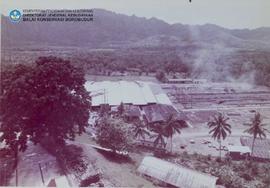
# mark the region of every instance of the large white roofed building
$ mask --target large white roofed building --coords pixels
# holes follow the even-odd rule
[[[112,109],[118,106],[122,103],[124,104],[127,116],[132,116],[132,118],[138,118],[146,120],[148,123],[153,122],[164,121],[173,115],[179,120],[187,120],[184,113],[178,111],[173,105],[166,93],[162,89],[160,85],[155,83],[150,82],[128,81],[106,81],[92,82],[88,81],[85,85],[87,91],[89,91],[91,96],[93,109],[98,110],[100,106],[105,105],[109,105]]]
[[[121,102],[125,104],[140,105],[138,106],[152,104],[161,104],[172,105],[172,104],[167,95],[166,95],[158,84],[148,82],[126,81],[110,81],[92,82],[88,81],[85,85],[87,91],[91,92],[92,100],[92,106],[99,106],[103,104],[108,104],[111,106],[116,106],[121,104]]]

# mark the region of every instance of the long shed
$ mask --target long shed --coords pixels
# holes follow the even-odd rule
[[[158,180],[164,183],[166,183],[170,185],[182,188],[215,188],[216,186],[216,182],[218,178],[213,176],[189,169],[185,167],[171,163],[167,161],[162,160],[155,157],[150,156],[146,156],[143,160],[138,168],[138,172],[142,174]]]

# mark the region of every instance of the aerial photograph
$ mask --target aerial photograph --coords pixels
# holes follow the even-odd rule
[[[4,0],[0,2],[1,10],[0,113],[0,187],[103,187],[152,188],[156,187],[181,188],[270,188],[270,0],[264,0],[122,0],[46,0]]]

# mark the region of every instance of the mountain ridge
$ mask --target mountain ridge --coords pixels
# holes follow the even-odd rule
[[[138,17],[134,15],[129,16],[102,9],[94,9],[94,21],[90,23],[77,23],[43,22],[39,23],[29,22],[11,23],[8,18],[2,15],[2,46],[7,47],[16,45],[21,46],[37,44],[43,45],[76,46],[85,46],[93,48],[108,47],[133,47],[134,43],[136,48],[141,43],[144,48],[144,42],[151,43],[150,38],[157,38],[151,46],[158,46],[159,44],[171,46],[170,40],[164,41],[157,42],[158,38],[163,35],[173,39],[178,38],[175,42],[174,46],[184,45],[189,42],[204,43],[215,45],[224,45],[225,47],[242,48],[256,48],[270,49],[270,28],[265,27],[254,29],[228,29],[214,24],[194,25],[188,25],[179,23],[175,24],[170,24],[160,19],[154,17],[150,18]],[[177,43],[182,41],[183,43]]]

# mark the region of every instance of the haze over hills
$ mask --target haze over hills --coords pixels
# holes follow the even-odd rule
[[[176,24],[171,25],[163,21],[156,18],[147,19],[134,16],[128,16],[101,9],[94,9],[94,22],[79,23],[55,22],[27,22],[13,23],[6,17],[2,16],[2,41],[3,47],[18,45],[29,45],[33,44],[37,45],[78,46],[87,46],[92,48],[111,47],[142,47],[169,46],[180,46],[193,44],[202,45],[216,45],[225,47],[248,48],[270,49],[270,28],[260,28],[252,30],[246,29],[231,30],[211,24],[192,26],[190,25]]]
[[[12,61],[16,63],[32,62],[39,56],[54,55],[66,58],[66,56],[90,72],[94,73],[119,70],[124,70],[128,67],[141,69],[142,71],[151,72],[165,71],[168,73],[183,72],[192,77],[199,78],[204,78],[216,81],[242,81],[270,86],[270,28],[265,27],[254,29],[227,29],[213,24],[197,25],[169,24],[156,18],[147,19],[141,17],[124,15],[101,9],[94,9],[94,22],[24,22],[14,23],[10,22],[8,17],[2,16],[2,48],[9,49],[13,49],[2,54],[2,62],[9,63]],[[91,49],[115,49],[112,51],[94,51]],[[71,48],[75,49],[71,52],[66,51]],[[50,49],[45,52],[39,49]],[[61,49],[55,50],[55,47],[61,47]],[[41,53],[37,53],[38,49]]]

